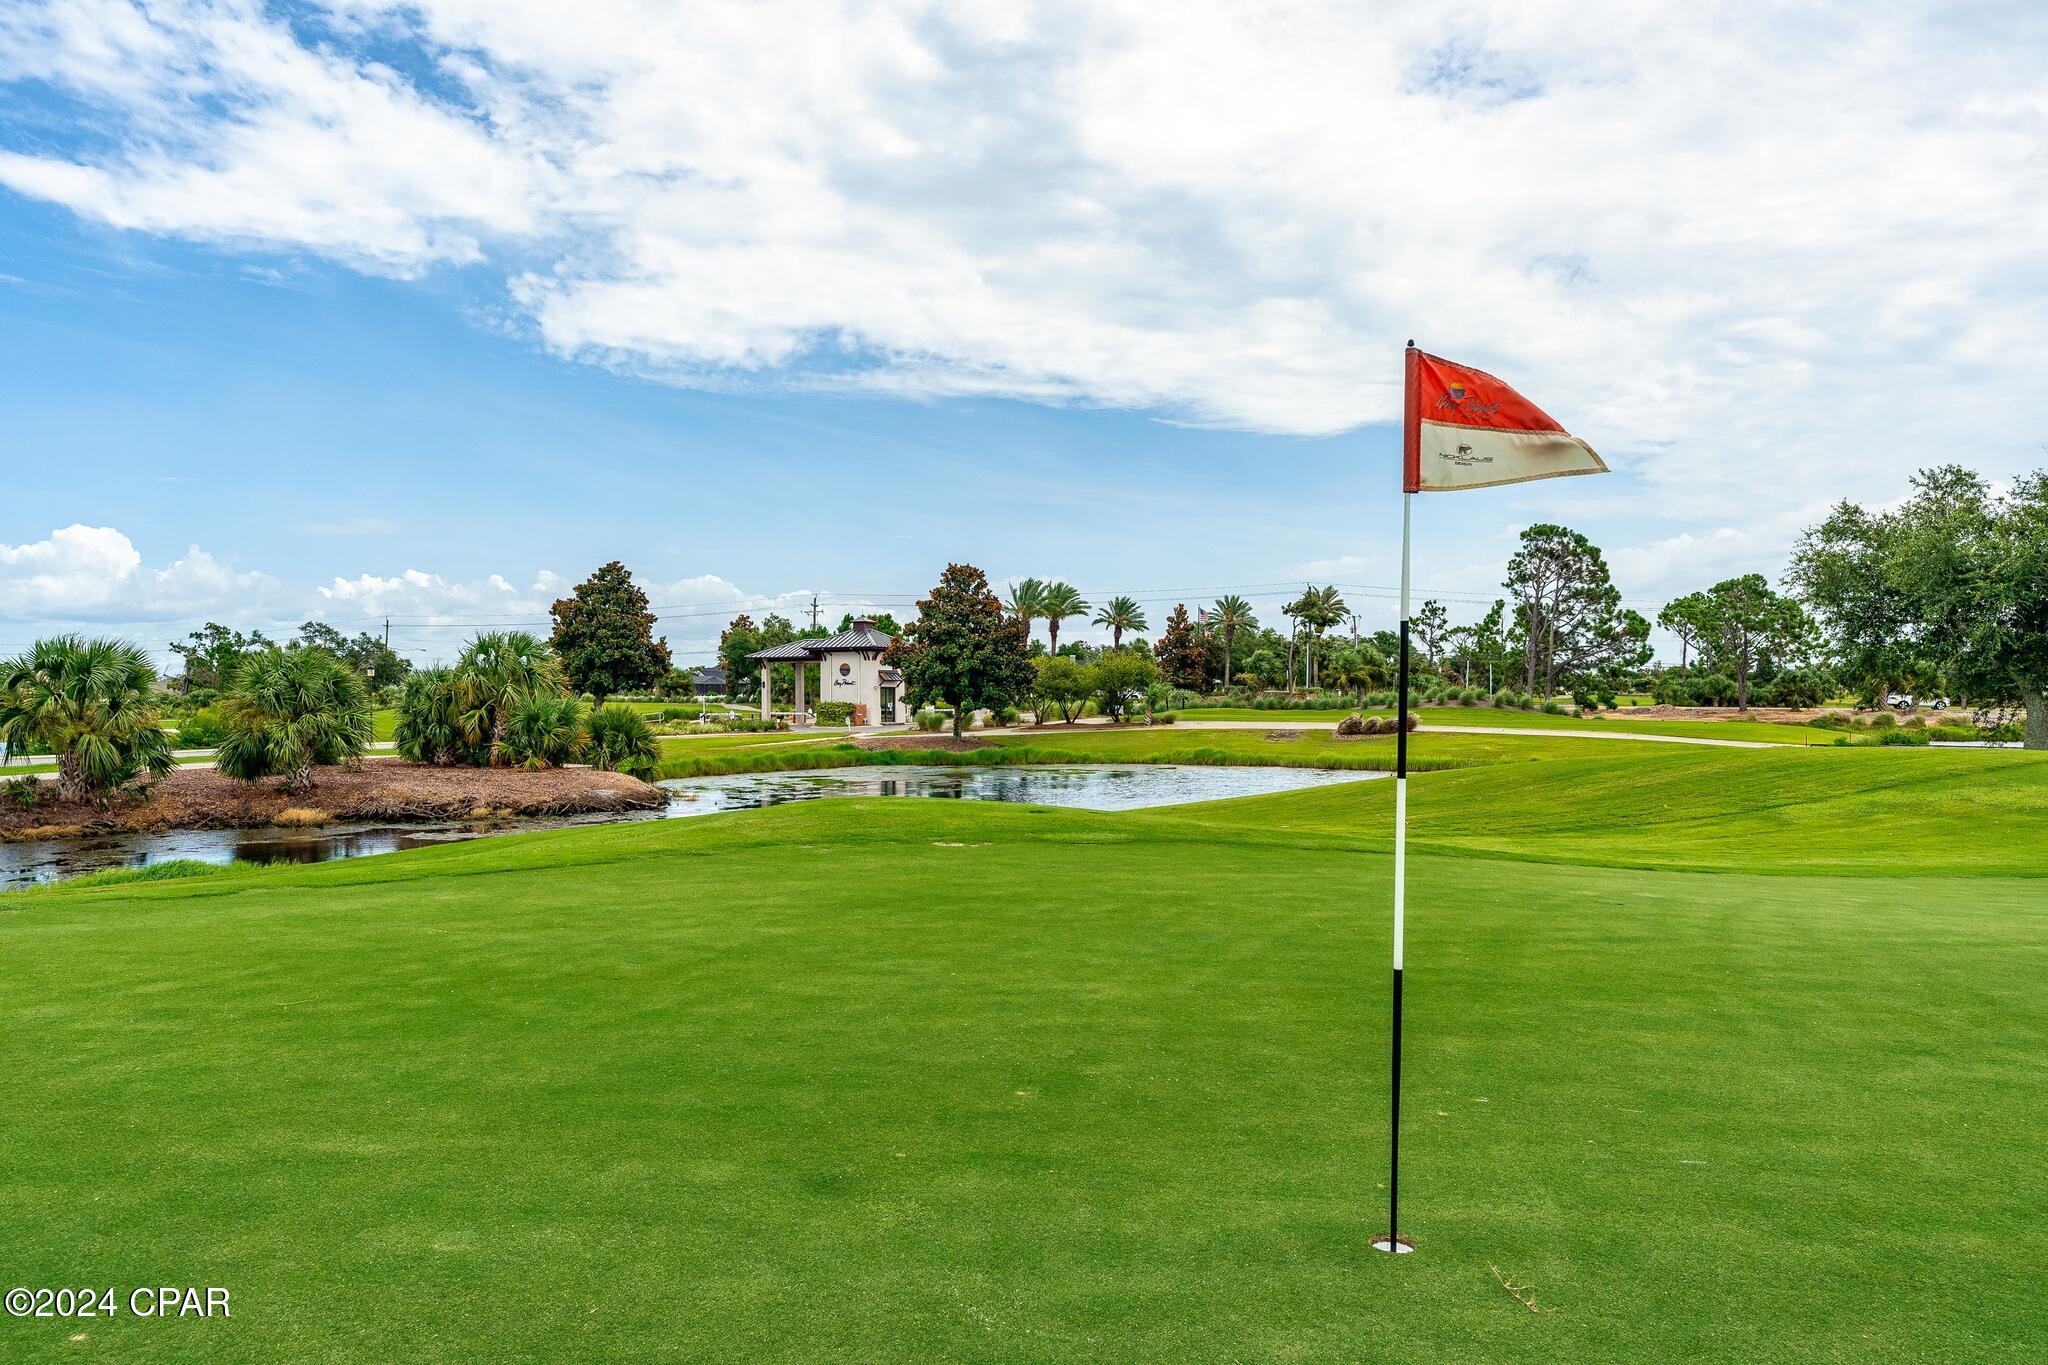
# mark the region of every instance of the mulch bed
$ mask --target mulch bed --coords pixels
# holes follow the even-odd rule
[[[183,828],[229,828],[287,824],[499,818],[621,811],[659,807],[667,798],[658,788],[623,774],[571,768],[533,772],[513,769],[439,768],[378,759],[356,769],[320,768],[312,792],[294,795],[281,792],[273,782],[244,783],[208,770],[178,769],[155,786],[148,797],[120,799],[105,809],[57,800],[53,782],[36,806],[0,805],[0,840],[39,839],[79,834]]]
[[[1734,707],[1679,707],[1659,704],[1651,706],[1622,707],[1608,714],[1617,718],[1694,720],[1705,721],[1735,721],[1740,720],[1792,724],[1801,724],[1833,711],[1848,714],[1843,708],[1790,708],[1755,706],[1745,713]]]

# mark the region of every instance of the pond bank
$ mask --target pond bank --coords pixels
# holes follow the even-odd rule
[[[247,783],[207,770],[174,770],[141,799],[120,799],[105,808],[59,800],[53,785],[31,806],[0,802],[0,842],[182,829],[219,829],[552,816],[658,809],[667,802],[663,793],[649,784],[623,774],[572,768],[534,772],[511,769],[441,768],[375,759],[356,768],[318,768],[314,791],[288,795],[269,782]]]
[[[1242,734],[1248,730],[1264,730],[1273,747],[1245,750],[1217,744],[1197,727],[1096,726],[1006,729],[985,737],[889,736],[804,745],[759,746],[698,755],[667,748],[657,771],[665,779],[893,764],[917,766],[1006,766],[1109,763],[1215,767],[1289,767],[1355,772],[1392,772],[1396,759],[1392,737],[1331,738],[1331,746],[1308,753],[1292,753],[1282,741],[1302,738],[1304,729],[1262,724],[1212,734]],[[1416,773],[1465,766],[1468,761],[1410,756],[1409,771]],[[1102,741],[1140,738],[1153,747],[1103,747]]]
[[[678,780],[664,783],[656,808],[478,818],[471,810],[457,819],[415,820],[402,824],[324,823],[312,828],[184,828],[108,830],[70,838],[22,839],[0,844],[0,893],[84,875],[114,876],[160,866],[165,875],[188,875],[200,865],[326,862],[499,835],[608,823],[687,818],[834,797],[917,797],[1027,803],[1110,811],[1241,797],[1386,776],[1275,767],[1179,767],[1155,764],[1009,767],[886,765]]]

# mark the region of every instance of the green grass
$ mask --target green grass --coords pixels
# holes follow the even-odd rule
[[[1601,713],[1587,717],[1481,706],[1431,706],[1418,709],[1421,725],[1470,726],[1523,729],[1571,729],[1807,745],[1832,744],[1834,735],[1805,726],[1754,721],[1663,720]],[[1286,711],[1236,707],[1190,709],[1180,713],[1182,722],[1197,725],[1204,721],[1250,721],[1282,727],[1290,723],[1332,724],[1358,711],[1341,709]],[[1362,714],[1392,716],[1392,708],[1378,708]]]
[[[709,818],[502,838],[354,862],[0,896],[0,1063],[9,1079],[0,1221],[8,1284],[225,1284],[235,1294],[229,1322],[0,1322],[5,1358],[250,1361],[571,1360],[2023,1360],[2048,1336],[2038,1262],[2048,1009],[2048,759],[2000,752],[1769,750],[1422,735],[1418,747],[1469,738],[1523,755],[1415,779],[1402,1205],[1421,1254],[1392,1260],[1365,1249],[1384,1212],[1388,782],[1119,816],[947,801],[835,801]],[[1510,1299],[1489,1267],[1534,1288],[1539,1314]],[[1092,733],[1095,750],[1189,736]]]
[[[0,767],[0,782],[21,776],[53,773],[58,770],[58,764],[52,759],[28,763],[10,763]],[[172,762],[178,767],[212,762],[211,755],[175,757]]]
[[[987,737],[987,747],[959,755],[939,750],[868,751],[828,736],[811,743],[789,744],[790,735],[743,737],[785,741],[779,744],[749,745],[694,741],[664,746],[661,773],[665,778],[873,764],[1152,763],[1305,767],[1391,771],[1396,764],[1394,737],[1339,739],[1328,729],[1297,729],[1291,738],[1271,740],[1268,728],[1209,730],[1191,726],[1053,726]],[[1676,747],[1541,734],[1467,735],[1418,731],[1410,737],[1410,764],[1417,772],[1496,763],[1518,763],[1589,754],[1643,754]]]
[[[179,858],[130,867],[109,868],[56,881],[29,885],[0,894],[17,895],[38,895],[106,887],[210,877],[243,875],[258,870],[258,865],[246,863],[223,864]]]

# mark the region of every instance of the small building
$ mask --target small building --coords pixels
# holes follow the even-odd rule
[[[723,668],[717,664],[696,670],[692,678],[693,693],[700,697],[710,697],[725,696],[727,689],[727,679]]]
[[[749,655],[761,668],[762,717],[771,716],[771,667],[778,662],[797,665],[793,711],[807,715],[804,664],[819,664],[820,694],[815,700],[853,703],[856,722],[879,726],[897,723],[903,709],[901,674],[881,664],[881,656],[895,638],[878,630],[871,618],[854,619],[849,630],[827,637],[794,641]]]

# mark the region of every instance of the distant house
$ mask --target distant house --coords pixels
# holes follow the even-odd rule
[[[821,694],[816,701],[851,702],[859,709],[855,715],[866,724],[895,724],[902,708],[900,672],[881,665],[881,656],[895,638],[878,630],[871,618],[854,619],[849,630],[827,637],[794,641],[749,655],[761,668],[762,717],[770,716],[770,670],[775,663],[819,664]],[[794,710],[805,713],[805,668],[797,667]]]
[[[700,697],[723,696],[727,691],[727,682],[725,672],[721,666],[714,665],[696,670],[691,681],[694,693]]]

